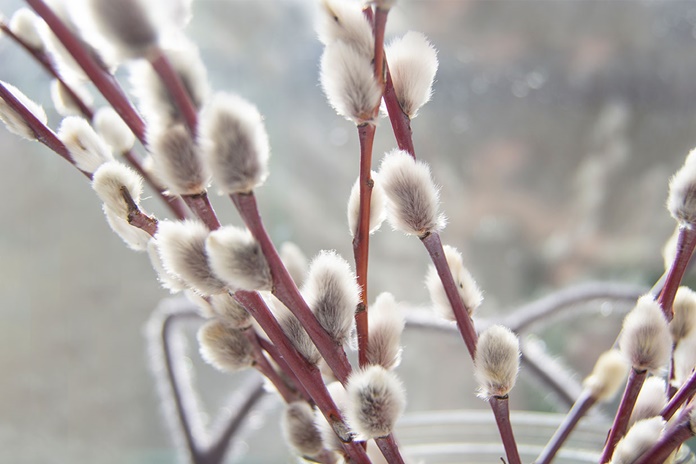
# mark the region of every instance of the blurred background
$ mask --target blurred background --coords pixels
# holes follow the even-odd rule
[[[524,303],[564,287],[588,281],[605,280],[650,286],[663,272],[660,250],[675,226],[665,208],[668,180],[696,142],[696,3],[688,1],[401,0],[391,12],[386,35],[391,38],[412,29],[425,33],[438,50],[440,62],[432,100],[412,123],[417,155],[431,165],[449,221],[442,240],[457,247],[486,295],[480,314],[492,320]],[[169,294],[158,287],[146,256],[128,251],[106,225],[98,200],[81,174],[43,146],[20,139],[0,129],[0,341],[0,463],[166,463],[174,461],[175,448],[163,419],[148,361],[143,328],[154,307]],[[264,115],[272,146],[271,175],[257,197],[275,243],[294,240],[310,257],[322,249],[335,249],[350,260],[352,255],[344,205],[357,173],[357,139],[355,126],[332,113],[318,85],[318,64],[322,49],[313,31],[314,0],[195,0],[188,34],[200,47],[213,89],[236,92],[257,104]],[[455,337],[406,332],[402,375],[408,387],[409,411],[487,407],[475,397],[465,346]],[[371,241],[370,295],[388,291],[415,307],[428,307],[428,295],[422,282],[429,261],[418,240],[391,231],[386,223]],[[547,348],[583,376],[617,333],[620,319],[605,305],[601,314],[542,333]],[[46,107],[52,128],[61,121],[51,106],[47,75],[6,38],[0,39],[0,79],[13,84]],[[285,446],[277,437],[279,405],[273,398],[266,404],[267,416],[255,415],[235,456],[238,462],[290,462]],[[195,346],[190,350],[209,415],[238,382],[198,364]],[[515,408],[553,411],[553,404],[523,377]],[[382,120],[376,134],[375,165],[395,143],[387,120]],[[215,207],[224,222],[239,224],[231,205],[216,196]],[[0,10],[7,18],[23,3],[17,0],[0,0]],[[146,209],[165,216],[155,197],[143,202]]]

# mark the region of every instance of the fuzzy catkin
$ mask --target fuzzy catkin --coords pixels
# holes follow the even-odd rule
[[[381,88],[375,78],[371,58],[364,55],[347,43],[341,41],[337,41],[327,45],[321,58],[320,67],[320,80],[322,88],[330,104],[338,114],[358,125],[373,122],[376,115],[375,110],[379,104],[382,94]]]
[[[423,34],[409,30],[403,37],[393,40],[385,49],[395,93],[402,109],[409,118],[414,118],[422,106],[429,101],[432,94],[432,86],[438,67],[437,51]]]
[[[301,249],[294,242],[285,242],[281,244],[279,252],[280,257],[288,272],[298,288],[301,287],[304,283],[308,269],[308,259]]]
[[[446,245],[443,248],[446,260],[455,283],[462,303],[471,318],[483,300],[483,296],[474,279],[470,273],[464,266],[462,257],[456,248]],[[425,281],[436,312],[442,317],[448,320],[455,321],[456,319],[453,309],[437,271],[434,265],[430,264]]]
[[[123,164],[116,161],[110,161],[100,165],[94,173],[92,180],[92,187],[105,206],[109,209],[116,215],[124,219],[128,219],[129,207],[123,195],[125,189],[137,206],[139,204],[142,193],[142,179],[135,171]]]
[[[374,54],[374,39],[372,27],[362,10],[360,3],[341,0],[321,0],[316,27],[319,39],[325,46],[340,41],[354,48],[358,54],[362,55],[371,60]]]
[[[296,401],[287,405],[284,411],[281,423],[283,434],[287,443],[295,450],[298,455],[311,457],[320,453],[323,448],[321,433],[314,422],[315,415],[314,410],[306,401]]]
[[[422,237],[432,232],[441,230],[445,225],[445,217],[439,213],[439,192],[431,178],[431,174],[428,165],[421,161],[416,161],[406,151],[395,149],[385,155],[381,163],[379,174],[387,200],[387,218],[394,229],[412,235]]]
[[[354,319],[354,313],[359,301],[360,290],[357,284],[356,279],[347,261],[332,251],[322,251],[312,262],[302,293],[309,306],[319,322],[337,344],[343,344],[348,338]]]
[[[218,317],[231,327],[241,329],[248,328],[251,324],[251,315],[235,300],[233,296],[227,293],[221,293],[216,295],[212,295],[209,300],[213,311]]]
[[[673,304],[673,310],[674,314],[673,318],[669,323],[670,332],[672,336],[673,344],[677,344],[691,333],[696,325],[696,292],[684,286],[680,286],[677,290]]]
[[[406,402],[406,397],[403,385],[396,375],[380,366],[370,366],[364,369],[353,372],[349,378],[346,389],[348,400],[346,411],[346,418],[350,427],[361,440],[383,437],[390,434],[396,421],[402,415]]]
[[[223,322],[219,320],[212,320],[200,328],[197,336],[200,347],[200,352],[203,359],[209,364],[221,371],[226,372],[234,372],[252,365],[254,361],[252,348],[248,340],[242,331],[228,326]]]
[[[635,307],[624,319],[622,331],[619,342],[620,348],[635,370],[647,370],[651,372],[658,371],[666,366],[671,352],[672,342],[667,321],[664,316],[660,305],[654,301],[651,295],[645,295],[639,299]]]
[[[43,51],[44,44],[39,31],[40,20],[36,14],[26,7],[22,7],[15,11],[10,20],[9,27],[12,33],[32,49],[38,51]]]
[[[133,133],[123,120],[112,107],[105,106],[95,112],[92,123],[96,131],[112,149],[114,152],[121,153],[128,151],[133,147],[135,141],[135,137]]]
[[[287,308],[281,307],[280,303],[273,304],[277,320],[283,331],[297,351],[312,365],[317,365],[322,358],[318,350],[307,333],[305,329],[297,318]]]
[[[0,97],[0,121],[2,121],[8,130],[14,134],[31,141],[36,140],[36,136],[33,130],[24,120],[4,99]],[[42,107],[30,99],[18,89],[14,86],[0,80],[0,85],[4,86],[22,105],[42,123],[47,125],[47,115]]]
[[[656,376],[650,376],[644,383],[636,400],[629,422],[629,426],[634,423],[641,420],[646,419],[660,415],[661,411],[667,403],[668,400],[665,380]]]
[[[162,262],[166,270],[182,279],[192,288],[203,295],[210,295],[227,292],[225,283],[216,277],[211,270],[206,252],[205,244],[209,231],[202,223],[195,221],[174,222],[170,221],[160,221],[156,237]]]
[[[155,169],[159,178],[174,195],[196,195],[205,192],[210,177],[208,173],[193,139],[183,124],[174,124],[156,135],[149,142],[149,150],[152,155]]]
[[[119,236],[128,247],[129,248],[135,251],[146,251],[148,244],[151,240],[151,236],[148,233],[141,229],[131,225],[128,221],[117,215],[111,210],[105,206],[102,208],[108,223],[114,233]]]
[[[508,329],[502,326],[497,325],[491,327],[481,334],[478,340],[474,363],[475,376],[479,384],[479,396],[485,399],[492,397],[505,397],[514,386],[519,369],[520,359],[519,342],[517,336]]]
[[[680,169],[671,179],[669,185],[669,194],[667,202],[668,209],[673,217],[681,224],[685,224],[691,227],[696,223],[696,163],[685,163]]]
[[[375,301],[370,307],[368,313],[368,341],[366,353],[367,360],[371,364],[380,365],[386,369],[391,370],[400,365],[402,348],[400,343],[401,335],[405,326],[405,319],[394,297],[389,293],[385,292],[377,296]]]
[[[238,96],[225,93],[217,93],[210,99],[201,112],[199,123],[199,145],[217,186],[224,194],[247,193],[263,183],[268,175],[269,141],[260,113],[254,105]]]
[[[629,370],[629,366],[621,352],[615,349],[611,349],[601,354],[596,361],[592,372],[583,382],[583,387],[589,391],[590,396],[598,401],[602,402],[610,400],[617,392],[625,380]]]
[[[610,464],[631,464],[644,453],[652,447],[659,439],[664,430],[666,424],[663,418],[658,417],[637,421],[628,431],[624,437],[617,444],[611,460]]]
[[[376,172],[371,171],[371,177],[373,184],[371,191],[370,200],[369,233],[372,234],[378,230],[383,222],[386,218],[386,200],[383,188],[380,183]],[[349,230],[353,238],[357,233],[360,210],[360,179],[358,178],[354,184],[350,192],[347,210],[347,214]]]
[[[270,269],[258,243],[247,230],[231,226],[224,226],[210,233],[206,241],[206,248],[212,270],[220,279],[224,281],[233,289],[239,289],[251,291],[262,290],[272,290],[272,281]]]
[[[108,146],[101,136],[98,135],[87,121],[81,117],[73,116],[64,118],[57,133],[58,137],[68,150],[77,168],[88,173],[94,173],[102,164],[113,160],[113,156]]]

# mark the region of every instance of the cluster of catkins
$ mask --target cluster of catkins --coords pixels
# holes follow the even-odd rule
[[[404,317],[396,298],[385,291],[368,308],[364,362],[354,370],[346,358],[345,347],[354,345],[356,309],[364,305],[361,288],[349,263],[333,251],[322,251],[309,263],[298,246],[288,243],[277,250],[266,233],[253,194],[268,176],[269,140],[257,107],[236,94],[210,92],[199,52],[182,31],[190,17],[190,1],[94,0],[52,3],[50,10],[42,0],[27,0],[51,27],[28,10],[19,10],[2,29],[55,73],[52,95],[57,110],[64,118],[56,135],[49,131],[45,111],[14,87],[1,81],[0,118],[12,133],[47,144],[89,177],[111,228],[134,250],[147,252],[161,284],[172,292],[185,292],[208,320],[197,333],[202,357],[213,366],[228,373],[251,367],[259,370],[287,404],[283,418],[284,437],[298,455],[319,462],[370,462],[384,457],[388,462],[404,462],[392,433],[406,403],[404,387],[394,371],[400,362]],[[346,0],[320,1],[317,29],[323,48],[320,82],[332,108],[361,129],[375,127],[383,98],[400,148],[384,154],[378,172],[361,173],[348,200],[348,229],[359,243],[362,217],[369,219],[368,233],[376,232],[386,218],[395,230],[420,238],[433,262],[425,280],[437,314],[456,322],[472,358],[480,396],[490,402],[510,464],[521,462],[510,424],[507,399],[519,373],[518,337],[502,326],[493,326],[478,336],[471,321],[483,297],[457,249],[440,243],[439,234],[446,222],[439,209],[439,194],[427,164],[416,159],[410,139],[410,122],[429,99],[437,65],[436,51],[422,34],[411,31],[384,47],[386,71],[377,65],[384,30],[372,13],[385,17],[393,1],[379,0],[373,7]],[[550,462],[577,421],[594,403],[609,400],[631,373],[602,457],[602,463],[663,462],[694,432],[692,407],[687,400],[694,392],[696,293],[678,285],[696,241],[696,162],[690,157],[671,183],[669,209],[681,225],[666,260],[669,271],[661,294],[643,296],[625,319],[618,346],[600,357],[575,407],[537,462]],[[247,227],[220,226],[206,196],[210,184],[230,197]],[[167,202],[178,219],[158,220],[142,209],[143,177]],[[139,115],[110,78],[114,68],[127,64]],[[85,81],[93,82],[112,105],[93,112]],[[147,150],[143,163],[131,152],[137,138]],[[396,120],[388,99],[389,91],[399,106]],[[399,117],[408,124],[408,131],[396,131]],[[135,169],[114,158],[120,153]],[[369,201],[365,204],[365,184],[369,184]]]
[[[210,92],[198,50],[182,32],[190,17],[190,1],[88,0],[65,2],[29,1],[41,18],[25,8],[17,12],[3,30],[50,68],[56,77],[51,88],[56,109],[64,118],[56,134],[51,133],[44,110],[14,87],[2,82],[0,118],[12,133],[47,144],[90,178],[110,226],[132,250],[147,252],[161,284],[172,292],[184,292],[209,320],[197,333],[203,359],[226,373],[253,366],[266,376],[288,404],[283,419],[286,440],[299,455],[323,462],[351,461],[367,462],[378,457],[374,447],[347,446],[355,442],[374,439],[388,462],[404,462],[390,437],[395,423],[405,408],[405,391],[394,370],[400,363],[404,317],[394,296],[383,292],[368,309],[367,363],[352,371],[343,350],[353,336],[354,318],[361,291],[349,263],[333,251],[323,251],[309,263],[294,244],[284,244],[279,254],[267,237],[252,194],[268,177],[269,139],[256,106],[237,95]],[[326,0],[320,4],[318,31],[325,48],[321,61],[321,84],[333,108],[359,126],[376,124],[384,85],[374,73],[375,34],[361,2]],[[429,167],[406,151],[396,149],[384,155],[379,172],[373,172],[369,232],[373,233],[387,217],[394,229],[425,239],[446,225]],[[421,33],[410,32],[385,47],[392,87],[403,115],[410,120],[429,99],[437,64],[436,51]],[[494,326],[479,338],[475,369],[483,397],[506,397],[517,377],[519,352],[517,339],[509,330]],[[449,269],[468,322],[482,296],[456,249],[440,246],[440,257]],[[144,177],[172,207],[180,198],[198,218],[178,210],[177,220],[157,220],[141,207]],[[209,183],[233,200],[248,228],[220,226],[206,198]],[[436,309],[446,318],[457,321],[447,289],[434,265],[425,279]],[[127,66],[139,113],[128,113],[128,102],[113,83],[97,81],[97,77],[111,74],[121,65]],[[355,236],[362,208],[357,181],[348,203],[348,219],[350,232]],[[91,111],[92,99],[84,84],[91,80],[113,106]],[[147,148],[147,158],[141,163],[132,151],[136,138]],[[379,1],[376,8],[386,12],[393,2]],[[113,156],[120,153],[135,169]],[[76,39],[66,43],[65,34]]]

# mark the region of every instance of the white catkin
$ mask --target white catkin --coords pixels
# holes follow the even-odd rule
[[[317,365],[322,358],[319,352],[299,320],[285,307],[274,299],[271,308],[275,315],[277,320],[283,331],[297,351],[312,365]]]
[[[387,436],[392,432],[394,425],[405,409],[406,401],[406,395],[402,383],[396,375],[380,366],[370,366],[364,369],[353,372],[349,378],[346,389],[348,402],[345,413],[347,421],[350,427],[357,435],[357,439],[364,440]]]
[[[692,226],[696,221],[696,163],[685,163],[670,180],[669,189],[669,194],[667,204],[668,209],[673,217],[681,224],[685,224]]]
[[[166,270],[162,262],[156,240],[150,240],[147,245],[147,249],[151,264],[157,275],[157,279],[162,287],[168,290],[173,294],[186,290],[188,286],[182,279]]]
[[[269,141],[261,116],[256,107],[239,96],[223,93],[217,93],[209,101],[202,110],[199,122],[199,145],[217,186],[224,193],[247,193],[264,182],[268,175]]]
[[[2,121],[8,130],[14,134],[31,141],[36,140],[36,136],[34,132],[30,127],[18,113],[14,111],[4,99],[0,98],[0,121]],[[18,89],[14,86],[3,81],[0,81],[0,85],[2,85],[32,114],[43,124],[47,124],[47,115],[42,107],[30,99]]]
[[[72,116],[82,116],[83,114],[80,106],[77,101],[69,91],[67,87],[57,79],[52,79],[50,89],[51,99],[57,112],[63,117]],[[68,84],[73,93],[87,106],[91,105],[93,101],[92,97],[88,90],[80,83],[75,81]]]
[[[196,195],[205,192],[210,176],[200,154],[199,150],[186,127],[182,124],[177,123],[169,127],[153,136],[152,132],[148,133],[148,137],[152,136],[152,140],[149,140],[149,150],[152,156],[155,171],[170,192],[176,195]]]
[[[589,391],[590,396],[601,402],[608,401],[612,399],[624,382],[627,376],[630,367],[621,352],[615,349],[611,349],[601,354],[596,361],[592,372],[583,382],[583,387]]]
[[[670,237],[665,244],[662,249],[662,254],[664,265],[665,271],[669,270],[676,256],[676,250],[680,228],[681,227],[677,226],[674,232]]]
[[[105,206],[111,210],[118,216],[125,219],[128,217],[128,205],[123,197],[122,189],[127,190],[136,205],[139,204],[142,193],[142,179],[135,171],[121,163],[114,161],[110,161],[101,165],[94,173],[92,183],[92,187]]]
[[[235,300],[233,296],[227,293],[221,293],[219,294],[213,295],[209,298],[211,307],[214,312],[219,318],[232,327],[242,329],[251,326],[251,315]]]
[[[371,234],[377,231],[386,218],[386,200],[384,191],[378,179],[378,175],[375,171],[371,171],[371,178],[373,182],[373,187],[371,191],[370,200],[369,233]],[[360,211],[360,181],[358,177],[351,190],[348,203],[347,212],[348,224],[350,233],[354,237],[357,232],[358,222]]]
[[[308,276],[301,292],[319,322],[337,344],[342,344],[347,340],[354,321],[354,315],[359,299],[360,291],[353,273],[348,262],[333,251],[323,251],[311,262]]]
[[[492,397],[505,397],[514,386],[519,369],[520,357],[519,342],[517,336],[508,329],[497,325],[491,327],[482,333],[478,340],[474,364],[475,376],[479,384],[479,396],[485,399]]]
[[[660,377],[654,376],[650,376],[644,383],[636,400],[629,422],[629,426],[634,423],[641,420],[646,419],[660,415],[661,410],[666,406],[668,400],[665,380]]]
[[[611,460],[611,464],[631,464],[644,453],[652,447],[659,439],[664,430],[666,424],[663,418],[659,417],[637,421],[628,431],[622,440],[618,442]]]
[[[155,12],[150,9],[145,0],[121,0],[117,2],[110,0],[73,0],[70,4],[70,10],[71,16],[83,37],[94,47],[100,51],[110,61],[119,62],[130,59],[144,57],[157,45],[159,37]]]
[[[483,300],[483,296],[475,281],[470,273],[464,266],[462,257],[456,248],[446,245],[443,248],[449,268],[457,288],[459,296],[470,317],[472,316]],[[452,321],[456,320],[455,316],[441,280],[434,265],[430,265],[425,280],[435,310],[441,317]]]
[[[225,226],[214,231],[208,236],[206,247],[212,270],[220,279],[224,281],[233,289],[239,289],[251,291],[267,291],[272,289],[272,281],[270,269],[259,244],[247,230],[231,226]]]
[[[209,364],[221,371],[226,372],[234,372],[251,366],[253,362],[253,351],[249,341],[241,330],[230,327],[220,320],[212,320],[200,328],[197,336],[200,347],[200,352],[203,359]]]
[[[316,29],[320,40],[325,46],[339,41],[348,44],[358,52],[371,60],[374,54],[374,38],[371,25],[363,13],[360,3],[341,0],[321,0],[316,25]]]
[[[369,363],[379,365],[389,370],[396,368],[400,364],[402,351],[400,340],[405,324],[404,316],[395,299],[390,293],[384,292],[377,297],[375,302],[370,307],[368,313],[368,340],[366,356]]]
[[[655,372],[665,368],[671,354],[672,342],[667,321],[664,316],[660,305],[648,294],[639,299],[635,307],[624,319],[623,326],[619,342],[620,349],[636,370],[647,370],[651,372]]]
[[[179,277],[195,290],[204,295],[210,295],[227,292],[225,283],[217,278],[211,270],[206,252],[205,244],[209,231],[202,223],[195,221],[174,222],[170,221],[159,221],[156,237],[163,265],[167,271]]]
[[[669,324],[670,332],[672,336],[673,343],[676,345],[684,338],[690,335],[696,325],[696,292],[684,286],[680,286],[677,290],[673,304],[674,317]]]
[[[301,288],[305,280],[308,269],[308,259],[299,246],[292,242],[285,242],[281,244],[279,252],[282,261],[296,285]]]
[[[81,117],[73,116],[64,118],[57,133],[58,137],[68,150],[76,166],[81,170],[89,173],[93,173],[103,164],[113,160],[113,156],[109,147],[103,139],[97,134],[89,123]]]
[[[345,42],[337,41],[326,46],[320,62],[320,82],[330,104],[338,114],[358,125],[366,123],[372,123],[376,117],[375,108],[379,105],[382,94],[381,88],[375,78],[371,57],[367,57]]]
[[[300,456],[312,457],[320,453],[323,448],[322,438],[319,430],[314,421],[315,415],[314,409],[306,401],[296,401],[287,405],[283,414],[281,424],[284,437],[286,441],[295,451]]]
[[[387,200],[387,218],[394,229],[409,234],[421,237],[431,232],[441,230],[445,225],[445,217],[439,213],[439,194],[438,189],[432,181],[429,166],[423,162],[414,160],[407,152],[400,150],[393,150],[385,155],[382,161],[379,173]]]
[[[111,210],[105,206],[103,208],[107,221],[112,230],[124,241],[129,248],[135,251],[145,251],[147,248],[150,241],[151,237],[148,233],[141,229],[131,225],[128,221],[117,215]]]
[[[131,149],[135,142],[135,137],[133,133],[120,116],[116,112],[113,108],[106,106],[96,111],[93,118],[93,125],[98,134],[100,134],[107,144],[111,147],[114,152],[121,153],[125,152]]]
[[[402,109],[410,118],[414,118],[422,106],[429,101],[432,94],[432,86],[438,67],[437,51],[422,33],[410,31],[402,37],[394,40],[384,49],[387,58],[396,96]]]
[[[692,373],[696,367],[696,335],[692,333],[691,335],[681,340],[679,344],[675,348],[673,353],[674,367],[674,377],[672,385],[678,388],[682,386]]]
[[[42,51],[44,47],[43,41],[40,34],[39,29],[40,20],[37,15],[27,8],[23,7],[15,11],[10,20],[9,27],[12,33],[16,36],[28,46],[34,50],[38,51]]]
[[[204,297],[192,290],[188,289],[183,293],[187,300],[194,304],[198,310],[199,315],[206,319],[213,319],[218,318],[216,314],[208,300]]]

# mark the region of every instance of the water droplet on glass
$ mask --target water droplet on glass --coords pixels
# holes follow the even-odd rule
[[[611,315],[613,311],[613,306],[610,302],[606,302],[606,301],[601,304],[600,309],[600,313],[603,317],[607,317]]]

